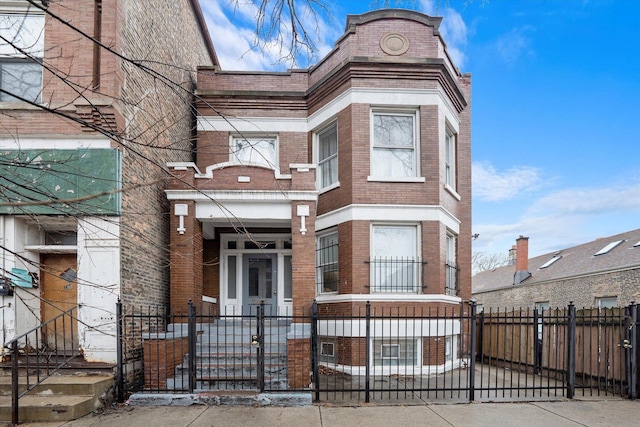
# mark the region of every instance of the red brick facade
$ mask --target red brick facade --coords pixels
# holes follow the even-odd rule
[[[194,162],[172,165],[185,176],[184,182],[173,181],[168,195],[172,203],[185,203],[195,208],[184,236],[176,233],[172,217],[172,306],[184,305],[187,295],[197,301],[199,288],[206,296],[216,298],[220,307],[241,309],[248,284],[231,282],[247,280],[247,267],[235,258],[258,251],[243,250],[246,241],[261,241],[261,235],[290,235],[290,246],[266,246],[262,251],[280,259],[291,257],[292,293],[282,298],[283,281],[278,282],[278,308],[283,302],[288,310],[307,312],[315,298],[322,309],[361,307],[375,291],[372,276],[373,230],[376,225],[408,225],[416,227],[418,286],[414,293],[374,295],[372,309],[451,311],[470,296],[471,205],[470,76],[461,74],[452,64],[438,30],[440,19],[408,11],[381,11],[350,17],[345,34],[336,42],[336,48],[311,69],[281,73],[235,72],[206,67],[199,68],[197,89],[198,129],[197,157]],[[377,178],[372,145],[373,114],[404,114],[415,122],[414,135],[415,174],[405,179]],[[330,294],[318,294],[319,273],[316,264],[316,234],[338,231],[338,291]],[[337,182],[327,190],[318,188],[318,133],[334,122],[337,128]],[[276,138],[276,156],[271,167],[237,164],[235,138]],[[445,137],[450,130],[455,133],[455,183],[447,186],[445,172]],[[457,295],[447,295],[447,261],[459,265]],[[424,355],[425,360],[442,363],[445,351],[425,338],[423,347],[438,350]],[[198,221],[203,224],[205,262],[203,267],[197,239]],[[398,53],[386,41],[390,35],[406,41]],[[447,251],[447,235],[456,237],[454,260]],[[236,235],[241,240],[226,243]],[[237,285],[237,293],[228,289]]]

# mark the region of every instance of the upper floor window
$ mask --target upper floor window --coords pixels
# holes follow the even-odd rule
[[[372,239],[371,280],[372,292],[406,292],[417,293],[420,289],[420,269],[421,265],[418,254],[418,226],[374,225],[372,231]]]
[[[273,137],[253,137],[249,138],[237,137],[233,137],[231,145],[231,161],[235,163],[264,166],[272,169],[276,169],[278,164],[277,138]]]
[[[447,129],[445,139],[445,182],[447,186],[454,190],[457,190],[456,163],[456,135],[451,130]]]
[[[374,111],[372,117],[372,143],[371,176],[375,178],[400,179],[405,178],[413,178],[418,175],[417,158],[417,118],[416,113],[396,112],[378,112]]]
[[[317,237],[316,260],[316,281],[318,288],[318,293],[324,293],[337,292],[339,283],[338,254],[338,235],[336,231],[331,233]]]
[[[338,182],[338,158],[337,124],[333,124],[319,133],[317,138],[318,142],[318,185],[319,189],[326,188],[335,184]]]
[[[31,14],[25,11],[24,13],[6,13],[0,12],[0,86],[3,90],[0,94],[0,102],[17,102],[22,98],[34,102],[40,102],[42,87],[42,60],[44,49],[44,16]]]

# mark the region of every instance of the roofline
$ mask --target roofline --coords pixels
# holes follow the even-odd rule
[[[586,277],[596,276],[618,272],[632,270],[640,268],[639,263],[625,266],[607,269],[591,272],[566,276],[558,277],[541,281],[531,281],[533,282],[526,281],[516,285],[508,285],[475,292],[472,289],[472,295],[482,294],[510,289],[517,287],[538,285],[551,283],[555,283],[559,281],[570,280]]]
[[[199,29],[204,40],[206,48],[213,63],[213,65],[218,67],[220,66],[208,28],[201,8],[199,4],[199,0],[190,0],[191,5],[194,13],[198,22]]]
[[[443,18],[441,17],[433,17],[420,12],[404,9],[381,9],[357,15],[348,15],[346,22],[345,33],[349,33],[353,26],[365,24],[369,22],[381,19],[394,18],[398,18],[415,21],[429,26],[433,26],[435,34],[440,35],[439,31],[439,27]]]

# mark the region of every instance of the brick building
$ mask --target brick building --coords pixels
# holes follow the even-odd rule
[[[577,308],[588,307],[605,308],[623,306],[640,301],[640,229],[598,239],[579,245],[528,259],[528,238],[520,237],[512,250],[512,264],[473,275],[473,296],[483,310],[512,307],[547,308],[565,307],[572,301]]]
[[[81,350],[88,361],[116,362],[115,305],[118,298],[130,304],[167,304],[169,296],[168,203],[163,192],[167,185],[166,162],[192,160],[193,124],[192,104],[196,65],[218,65],[197,0],[159,1],[114,0],[35,2],[20,0],[0,0],[0,215],[0,266],[7,295],[2,297],[3,342],[70,309],[77,308],[77,321],[66,325],[65,344]],[[50,336],[49,348],[56,341]]]
[[[179,179],[174,179],[166,193],[171,203],[171,310],[183,312],[189,300],[214,306],[223,314],[249,312],[262,300],[271,313],[307,313],[314,299],[325,312],[357,309],[370,300],[373,309],[458,308],[461,301],[470,298],[471,217],[470,76],[461,73],[452,62],[438,29],[441,19],[406,10],[381,10],[347,18],[346,31],[328,55],[310,69],[285,72],[235,72],[200,66],[197,84],[197,154],[195,162],[173,162],[168,165]]]

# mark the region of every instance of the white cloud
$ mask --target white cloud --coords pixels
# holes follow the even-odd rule
[[[223,69],[234,70],[253,70],[257,71],[266,70],[272,71],[295,67],[292,61],[284,62],[280,59],[286,57],[291,43],[291,34],[288,17],[283,15],[280,31],[275,34],[262,34],[263,38],[256,48],[256,18],[258,14],[258,10],[252,1],[225,2],[215,2],[203,1],[201,4],[217,54]],[[341,34],[340,29],[327,20],[320,9],[312,10],[300,2],[297,16],[300,20],[304,29],[315,45],[316,49],[316,57],[322,57],[332,49],[333,43]],[[314,57],[301,50],[296,60],[298,66],[306,67]],[[285,8],[282,13],[289,13]]]
[[[528,34],[536,29],[533,26],[528,25],[521,27],[512,29],[510,32],[500,37],[497,41],[495,46],[499,55],[505,63],[512,64],[516,62],[523,56],[534,56],[535,52],[532,46],[532,41]]]
[[[540,175],[540,171],[536,168],[525,166],[515,167],[503,172],[498,172],[491,164],[483,162],[474,162],[472,166],[473,192],[474,196],[480,199],[488,201],[498,201],[510,199],[525,193],[530,192],[539,188],[541,180]]]
[[[443,20],[440,26],[440,31],[444,40],[447,45],[447,50],[453,61],[458,68],[462,69],[466,62],[467,58],[464,52],[467,42],[468,32],[467,27],[460,13],[450,7],[440,8],[440,2],[432,0],[421,0],[420,5],[420,10],[432,16],[442,16]]]
[[[236,70],[271,70],[277,59],[271,52],[259,52],[252,48],[255,36],[253,23],[242,18],[251,18],[251,5],[239,1],[239,6],[235,11],[233,23],[226,15],[219,2],[200,2],[216,51],[217,55],[223,69]]]
[[[527,206],[523,206],[519,214],[514,214],[513,221],[502,223],[489,222],[473,224],[473,233],[480,233],[480,238],[474,242],[474,250],[488,252],[502,252],[508,250],[520,234],[530,237],[530,257],[587,242],[599,237],[603,237],[637,228],[640,215],[640,182],[615,183],[597,188],[569,188],[553,192],[534,200]]]
[[[615,185],[610,187],[592,188],[573,188],[567,189],[550,194],[538,200],[531,208],[529,212],[531,215],[553,211],[560,215],[574,214],[589,215],[605,214],[613,212],[628,211],[640,211],[640,183],[628,185]]]

